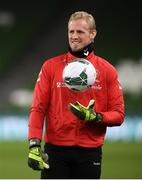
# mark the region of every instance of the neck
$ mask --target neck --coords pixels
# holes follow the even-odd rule
[[[80,58],[85,58],[86,57],[94,50],[93,43],[90,43],[90,44],[86,46],[82,49],[78,51],[72,51],[70,47],[69,48],[69,52],[73,55]]]

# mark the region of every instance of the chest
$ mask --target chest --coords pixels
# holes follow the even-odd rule
[[[105,72],[102,71],[97,68],[96,67],[97,73],[97,75],[95,83],[92,86],[92,87],[86,90],[82,91],[75,91],[68,88],[65,84],[63,80],[63,70],[65,66],[64,64],[59,66],[58,67],[54,73],[54,77],[52,79],[52,84],[51,82],[52,90],[52,98],[57,101],[61,103],[66,106],[68,104],[72,102],[78,101],[84,105],[85,106],[87,106],[90,99],[95,99],[96,105],[96,109],[101,110],[105,108],[107,103],[107,85]]]

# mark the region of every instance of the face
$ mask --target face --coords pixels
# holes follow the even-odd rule
[[[73,51],[77,51],[82,49],[93,41],[96,35],[96,31],[94,30],[90,30],[89,26],[85,19],[76,19],[78,20],[73,20],[69,22],[68,27],[68,38],[70,47],[72,50]]]

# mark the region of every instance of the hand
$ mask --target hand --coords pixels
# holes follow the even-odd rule
[[[69,110],[80,119],[88,122],[93,121],[97,122],[101,120],[101,118],[98,118],[98,113],[94,112],[95,99],[94,101],[93,99],[91,100],[90,101],[87,107],[84,106],[78,102],[70,103],[69,106]]]
[[[29,152],[28,159],[28,163],[29,167],[30,167],[34,170],[43,170],[44,168],[48,169],[49,168],[48,161],[48,155],[41,150],[40,144],[40,140],[36,139],[32,139],[31,141],[30,139],[30,144],[31,144],[29,148],[30,149]]]

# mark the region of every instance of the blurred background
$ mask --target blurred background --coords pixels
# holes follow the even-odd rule
[[[119,76],[124,92],[126,115],[125,123],[120,127],[108,128],[106,139],[104,146],[104,152],[102,174],[102,178],[142,178],[142,173],[141,171],[142,163],[142,89],[142,14],[141,7],[137,1],[109,1],[89,0],[67,1],[65,2],[52,0],[48,2],[21,2],[17,1],[11,2],[1,2],[0,9],[0,88],[0,174],[0,178],[39,178],[39,173],[33,171],[27,167],[28,144],[27,141],[27,128],[29,111],[35,82],[43,62],[49,58],[64,53],[68,51],[67,28],[68,20],[71,14],[76,11],[81,10],[87,11],[95,16],[97,27],[97,36],[94,45],[96,55],[100,56],[107,60],[115,66],[118,71]]]

